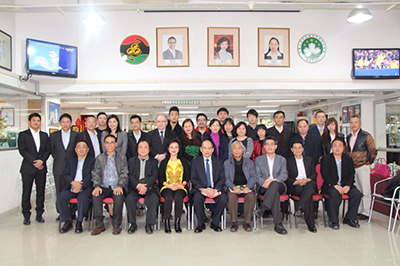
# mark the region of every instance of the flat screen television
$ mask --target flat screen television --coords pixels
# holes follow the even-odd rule
[[[26,47],[27,65],[27,70],[29,74],[43,75],[64,77],[77,78],[77,47],[73,46],[54,43],[31,39],[27,39]]]
[[[399,65],[399,54],[400,48],[395,48],[391,49],[353,49],[352,61],[353,63],[353,79],[399,79],[399,74],[400,70]]]

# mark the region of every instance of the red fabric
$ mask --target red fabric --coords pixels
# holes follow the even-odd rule
[[[189,197],[187,196],[183,199],[183,203],[187,203],[189,201]],[[162,196],[160,199],[161,204],[162,203],[166,202],[165,201],[165,200]],[[206,201],[207,203],[207,198]]]
[[[313,201],[318,201],[322,199],[322,195],[320,194],[314,194],[313,197]],[[291,195],[291,198],[296,201],[300,200],[300,197],[295,195]]]
[[[280,196],[280,200],[281,202],[288,201],[289,197],[287,194],[283,194],[281,195]],[[260,195],[259,198],[260,200],[264,200],[264,196],[262,195]]]
[[[253,143],[253,152],[251,158],[254,162],[255,160],[259,155],[260,157],[261,146],[259,140],[255,140]],[[264,145],[262,148],[263,154],[267,154],[266,153]]]
[[[69,204],[78,204],[78,202],[77,198],[72,198],[69,200]]]
[[[109,197],[111,198],[107,198],[103,199],[103,203],[106,204],[113,204],[114,203],[113,198]]]
[[[323,180],[320,169],[320,164],[318,164],[316,165],[317,181],[316,179],[317,183],[317,187],[318,191],[321,191],[321,188],[323,184]]]

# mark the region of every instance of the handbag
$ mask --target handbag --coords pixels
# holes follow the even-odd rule
[[[386,159],[382,158],[380,158],[377,160],[377,164],[376,162],[374,170],[375,175],[378,175],[384,177],[389,177],[390,175],[390,169],[387,163]]]

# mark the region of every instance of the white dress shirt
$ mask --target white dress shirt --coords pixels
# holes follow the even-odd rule
[[[69,144],[70,137],[71,131],[72,130],[68,130],[68,132],[63,132],[65,131],[61,130],[61,133],[63,145],[65,150],[66,150]]]
[[[88,130],[87,132],[88,132],[90,138],[94,149],[95,157],[97,157],[100,153],[100,148],[99,141],[97,135],[97,131],[93,131],[95,132],[93,133]]]
[[[136,142],[140,142],[139,141],[141,137],[141,132],[139,129],[139,134],[135,134],[134,131],[132,131],[133,133],[134,138],[135,136]]]
[[[300,159],[295,158],[298,171],[298,177],[297,175],[296,180],[305,179],[307,178],[307,176],[304,164],[303,157]]]
[[[212,160],[212,156],[211,156],[208,158],[207,158],[204,156],[203,155],[204,163],[205,174],[207,170],[206,164],[207,165],[206,159],[209,159],[209,160],[208,164],[209,162],[210,173],[211,185],[212,189],[214,187],[213,176]]]
[[[86,158],[86,156],[80,160],[79,159],[78,157],[78,162],[76,174],[74,180],[74,181],[79,182],[81,182],[83,178],[83,173],[82,175],[84,163]]]
[[[273,174],[273,170],[275,155],[274,156],[271,160],[270,158],[267,154],[266,156],[267,156],[269,170],[269,174],[270,174],[268,178],[270,178],[274,179]]]
[[[176,50],[174,49],[175,50],[171,50],[169,47],[169,50],[173,56],[174,60],[176,57]]]
[[[279,127],[278,127],[275,125],[276,130],[280,133],[282,133],[283,129],[283,126]]]
[[[37,151],[38,153],[40,149],[40,143],[41,145],[40,138],[40,131],[39,129],[36,133],[31,127],[30,130],[33,137]]]

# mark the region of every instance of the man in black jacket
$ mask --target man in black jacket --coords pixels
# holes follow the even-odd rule
[[[182,133],[182,128],[179,123],[179,108],[176,106],[172,106],[169,110],[169,120],[167,125],[167,129],[170,130],[175,133],[176,137],[179,137]]]
[[[291,129],[291,128],[287,126],[283,126],[285,118],[285,113],[282,111],[276,111],[273,116],[274,121],[275,125],[273,127],[269,128],[267,132],[267,136],[272,136],[276,139],[278,140],[278,147],[276,151],[276,154],[280,155],[286,158],[287,159],[291,156],[290,145],[290,141],[294,134]]]
[[[156,118],[157,129],[154,130],[148,133],[147,141],[149,142],[150,146],[150,157],[154,158],[160,163],[166,156],[167,144],[169,140],[176,137],[175,133],[167,128],[167,119],[165,115],[159,114]]]
[[[28,119],[29,129],[26,130],[20,133],[18,139],[18,149],[23,159],[20,171],[22,178],[22,212],[24,216],[24,221],[22,222],[26,225],[30,225],[31,205],[30,200],[33,183],[35,180],[36,188],[36,221],[43,224],[45,221],[42,215],[44,211],[45,189],[47,168],[45,163],[50,155],[50,142],[47,133],[40,131],[41,121],[41,116],[37,113],[31,113]]]
[[[142,118],[138,115],[131,115],[130,120],[131,126],[133,131],[128,133],[128,143],[127,158],[128,160],[138,155],[137,150],[137,145],[140,141],[148,139],[147,138],[147,133],[141,130],[142,124]]]
[[[85,121],[85,125],[86,129],[78,134],[76,138],[76,141],[80,140],[84,140],[88,143],[89,149],[89,151],[88,156],[96,158],[98,155],[102,153],[101,135],[95,130],[96,123],[96,119],[94,115],[90,115],[86,117]]]
[[[312,157],[314,165],[314,166],[318,163],[319,157],[318,141],[315,136],[314,136],[309,133],[309,126],[308,121],[304,119],[300,119],[297,124],[298,132],[291,140],[291,144],[294,142],[302,142],[304,150],[303,155],[307,156]]]

